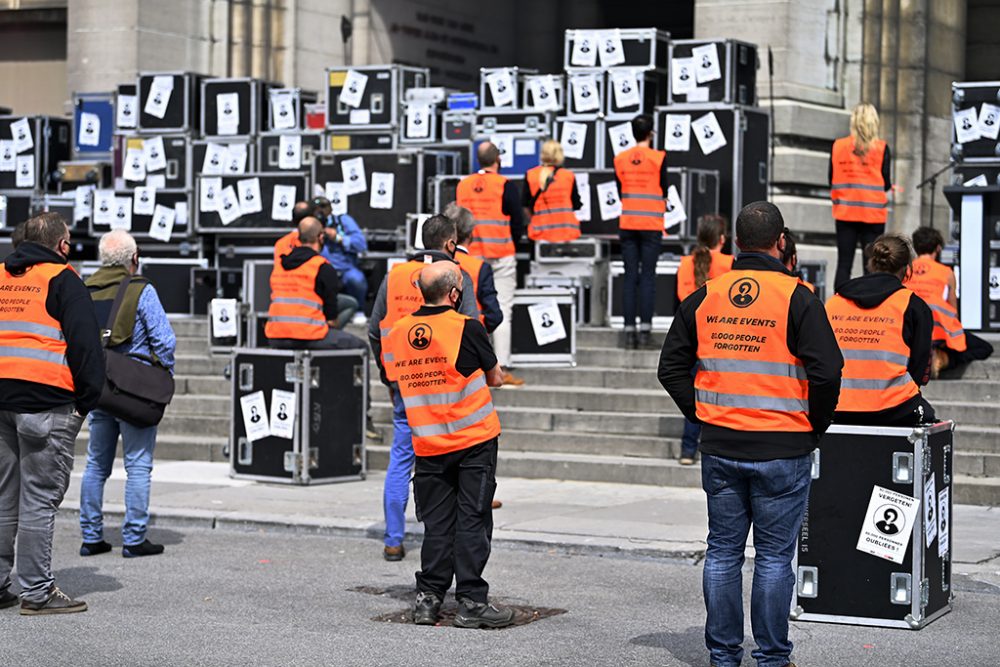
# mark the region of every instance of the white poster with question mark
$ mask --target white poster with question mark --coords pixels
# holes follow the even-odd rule
[[[302,140],[301,135],[295,134],[280,135],[279,142],[279,150],[278,163],[279,169],[286,170],[298,169],[302,167],[301,158],[301,154]]]
[[[636,145],[635,139],[630,122],[625,122],[617,125],[610,125],[607,129],[614,155],[616,156],[620,153]]]
[[[275,130],[295,128],[296,123],[293,93],[287,91],[278,91],[272,90],[270,93],[270,99],[272,118],[272,124]]]
[[[111,230],[121,230],[130,231],[132,226],[131,222],[132,218],[132,197],[114,197],[114,208],[110,226]]]
[[[637,107],[641,106],[641,99],[639,95],[639,85],[637,71],[631,68],[618,68],[613,70],[609,70],[609,79],[613,89],[615,106],[620,109],[631,107]]]
[[[557,303],[549,301],[533,304],[526,307],[536,340],[539,346],[544,346],[565,339],[567,335]]]
[[[223,225],[229,225],[240,217],[240,200],[233,186],[229,185],[224,188],[216,194],[216,209]]]
[[[215,338],[235,338],[237,335],[237,320],[236,315],[238,306],[236,299],[212,299],[210,308],[212,320],[212,336]]]
[[[271,396],[270,427],[270,435],[281,438],[293,439],[296,410],[296,397],[294,392],[277,389],[273,389]]]
[[[665,202],[664,223],[664,230],[669,231],[674,227],[687,220],[687,216],[684,206],[677,189],[674,185],[670,184]]]
[[[163,137],[151,137],[143,140],[142,148],[147,172],[154,171],[158,171],[166,168],[167,164],[165,153]]]
[[[692,48],[692,56],[696,82],[702,84],[722,78],[721,67],[720,67],[717,44],[715,42]]]
[[[572,159],[582,159],[584,155],[584,148],[588,131],[587,124],[568,121],[565,121],[562,126],[560,136],[560,142],[563,148],[565,157]]]
[[[988,103],[983,103],[979,115],[979,130],[982,137],[997,140],[1000,135],[1000,108],[996,105]]]
[[[80,125],[78,135],[78,143],[82,146],[97,146],[99,142],[101,127],[100,117],[96,114],[88,112],[81,112],[80,117]]]
[[[287,185],[274,185],[273,187],[271,216],[273,220],[290,222],[293,218],[293,208],[295,201],[296,191],[295,186]]]
[[[513,166],[514,152],[514,138],[510,135],[499,134],[490,136],[489,141],[495,145],[499,151],[500,155],[499,160],[500,168],[509,168]]]
[[[406,137],[410,139],[426,138],[430,138],[430,126],[431,106],[426,104],[412,104],[407,106],[406,113]]]
[[[372,181],[370,199],[370,207],[373,209],[391,209],[393,205],[394,193],[393,194],[395,173],[386,172],[373,172],[371,176]]]
[[[224,173],[225,167],[227,148],[225,145],[210,142],[205,144],[205,152],[201,172],[204,175],[219,175]]]
[[[691,117],[686,114],[666,114],[664,126],[664,149],[668,152],[688,152],[690,148]]]
[[[695,88],[697,84],[693,70],[694,68],[694,58],[675,58],[671,63],[671,89],[672,93],[685,95],[691,92]]]
[[[600,108],[599,90],[596,76],[592,74],[584,74],[570,76],[569,82],[572,93],[573,103],[573,112],[580,113],[599,110]]]
[[[600,40],[599,53],[600,63],[602,68],[607,68],[623,64],[626,62],[621,36],[620,30],[616,28],[611,30],[605,30],[600,32]]]
[[[200,179],[199,196],[199,208],[201,212],[212,212],[218,210],[218,204],[223,187],[221,177],[204,177]]]
[[[622,207],[616,181],[612,181],[614,180],[599,184],[595,187],[598,200],[601,218],[603,221],[609,221],[621,217]]]
[[[133,191],[133,203],[132,208],[134,213],[138,215],[153,215],[155,207],[155,198],[156,188],[148,186],[136,186]]]
[[[575,67],[595,67],[597,63],[598,34],[592,31],[576,30],[574,34],[573,45],[571,53],[571,65]]]
[[[575,174],[576,187],[581,203],[581,208],[575,211],[576,218],[581,222],[588,222],[592,219],[591,205],[590,174],[585,172],[579,172]]]
[[[366,177],[364,167],[364,161],[363,157],[359,156],[341,162],[341,169],[343,177],[343,182],[346,194],[349,195],[360,193],[367,190]]]
[[[93,197],[93,223],[96,225],[111,225],[114,216],[115,194],[113,190],[95,190]]]
[[[355,70],[349,70],[344,80],[342,89],[339,96],[339,100],[345,105],[356,109],[360,106],[366,85],[368,80],[368,76]]]
[[[154,76],[144,108],[144,112],[157,118],[163,119],[167,110],[174,86],[174,80],[172,75],[162,75],[160,76]]]
[[[239,97],[238,93],[225,93],[218,95],[216,99],[217,119],[217,134],[222,135],[235,135],[239,133],[240,114],[239,107]]]
[[[953,115],[953,120],[956,132],[956,137],[959,143],[965,143],[977,140],[981,137],[981,130],[978,117],[974,106],[969,108],[955,111]]]
[[[35,185],[35,157],[33,153],[31,154],[16,156],[16,166],[15,187],[22,188],[33,188]]]
[[[142,148],[128,148],[126,152],[125,163],[123,169],[123,176],[126,181],[135,182],[141,182],[145,180],[146,174],[145,157]]]
[[[13,141],[14,150],[16,154],[24,152],[33,148],[34,146],[30,124],[28,118],[22,118],[10,124],[11,137]]]
[[[528,82],[528,87],[531,94],[532,102],[532,108],[542,110],[559,110],[559,104],[556,93],[556,82],[554,76],[550,75],[544,75],[531,78]]]
[[[0,139],[0,172],[12,172],[16,171],[16,153],[14,149],[14,144],[13,140],[6,140]]]
[[[241,174],[246,172],[248,153],[247,144],[237,143],[226,145],[224,157],[224,173],[231,174]]]
[[[160,205],[156,205],[153,214],[149,234],[151,238],[161,241],[165,243],[170,241],[176,218],[176,212],[174,208],[164,206]]]
[[[263,391],[257,391],[240,397],[241,410],[247,439],[251,442],[265,438],[271,434]]]
[[[514,78],[512,71],[508,69],[501,69],[493,72],[486,75],[486,82],[491,94],[494,107],[514,106],[516,102],[516,94]]]
[[[727,141],[723,133],[722,129],[714,112],[710,112],[705,115],[691,121],[691,131],[695,136],[704,154],[707,155],[727,145]]]
[[[136,119],[137,97],[134,95],[123,95],[119,94],[117,98],[116,111],[116,124],[118,128],[136,128]]]
[[[340,182],[326,182],[324,188],[325,196],[331,203],[331,211],[332,215],[343,215],[347,213],[347,193],[344,183]]]

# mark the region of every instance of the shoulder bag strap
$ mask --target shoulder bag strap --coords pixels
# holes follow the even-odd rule
[[[113,327],[122,304],[129,284],[131,280],[131,276],[127,274],[121,282],[111,306],[107,322],[101,337],[103,347],[107,347],[108,342],[110,339]]]

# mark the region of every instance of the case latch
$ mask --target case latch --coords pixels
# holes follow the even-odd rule
[[[285,364],[285,382],[292,384],[300,383],[304,382],[306,378],[305,365],[302,361],[296,360]],[[320,385],[318,368],[310,368],[309,375],[309,380],[311,388],[318,388]]]
[[[247,466],[252,464],[253,454],[253,447],[252,442],[245,437],[240,437],[237,442],[237,463],[240,465]]]
[[[816,598],[818,595],[818,568],[814,566],[799,566],[797,574],[797,593],[799,597],[808,598]]]
[[[238,377],[239,389],[242,391],[250,391],[253,389],[254,375],[254,368],[252,363],[240,363],[238,369]]]
[[[949,461],[951,454],[952,447],[950,444],[943,447],[942,473],[942,477],[944,485],[949,486],[952,480],[951,478],[949,466]]]
[[[912,484],[914,480],[913,459],[913,454],[909,452],[894,452],[892,458],[892,478],[894,483],[903,484]]]
[[[912,577],[910,573],[894,572],[890,576],[890,603],[897,605],[910,605],[912,592]]]
[[[814,480],[820,478],[820,450],[821,449],[817,448],[812,451],[811,456],[811,478]]]
[[[925,608],[929,602],[929,594],[930,584],[929,579],[925,578],[920,581],[920,605],[921,609]]]
[[[932,454],[931,447],[925,442],[922,448],[922,468],[923,476],[926,477],[932,473]]]
[[[285,451],[283,459],[283,468],[285,472],[291,473],[294,475],[298,474],[300,467],[300,455],[293,451]]]

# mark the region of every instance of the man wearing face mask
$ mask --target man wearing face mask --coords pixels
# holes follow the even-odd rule
[[[86,602],[73,599],[56,587],[51,565],[54,518],[70,481],[75,440],[85,415],[96,407],[104,384],[105,370],[97,320],[87,288],[66,261],[70,250],[70,232],[61,215],[47,212],[25,222],[23,239],[0,267],[0,292],[6,297],[0,311],[0,401],[0,609],[18,604],[18,597],[10,592],[16,538],[21,615],[77,613],[87,610]]]
[[[385,530],[383,556],[388,561],[398,561],[404,557],[405,510],[409,495],[409,482],[414,460],[412,438],[403,403],[397,389],[386,377],[381,354],[383,340],[397,320],[414,312],[425,303],[416,282],[420,271],[427,263],[444,262],[458,266],[454,259],[457,242],[455,221],[443,215],[435,215],[425,221],[422,231],[422,239],[425,249],[411,256],[407,262],[398,264],[386,275],[377,294],[369,324],[369,339],[374,356],[379,366],[382,381],[389,389],[393,404],[393,438],[384,489]],[[463,271],[462,294],[455,307],[462,314],[475,319],[479,316],[473,283],[468,274]]]

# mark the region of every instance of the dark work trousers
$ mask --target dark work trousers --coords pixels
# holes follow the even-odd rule
[[[662,233],[658,231],[620,230],[619,234],[621,242],[624,267],[622,306],[625,331],[635,330],[637,310],[640,321],[640,330],[650,331],[654,311],[656,266],[661,249]]]
[[[860,243],[863,254],[862,260],[863,272],[866,276],[869,272],[866,265],[867,256],[864,252],[868,245],[885,232],[885,223],[875,223],[853,222],[836,220],[836,237],[838,253],[834,289],[838,290],[842,285],[851,279],[851,271],[857,246]]]
[[[457,598],[466,598],[486,604],[489,585],[481,576],[490,555],[493,523],[491,507],[496,487],[495,475],[497,460],[498,439],[494,438],[470,448],[432,457],[417,456],[413,481],[417,519],[425,525],[421,554],[421,570],[416,573],[417,591],[432,593],[442,599],[455,578]]]
[[[993,347],[989,342],[969,332],[965,332],[967,346],[967,350],[963,352],[957,352],[946,347],[941,347],[948,357],[949,361],[947,368],[950,369],[970,363],[979,360],[983,360],[989,357],[993,354]]]

